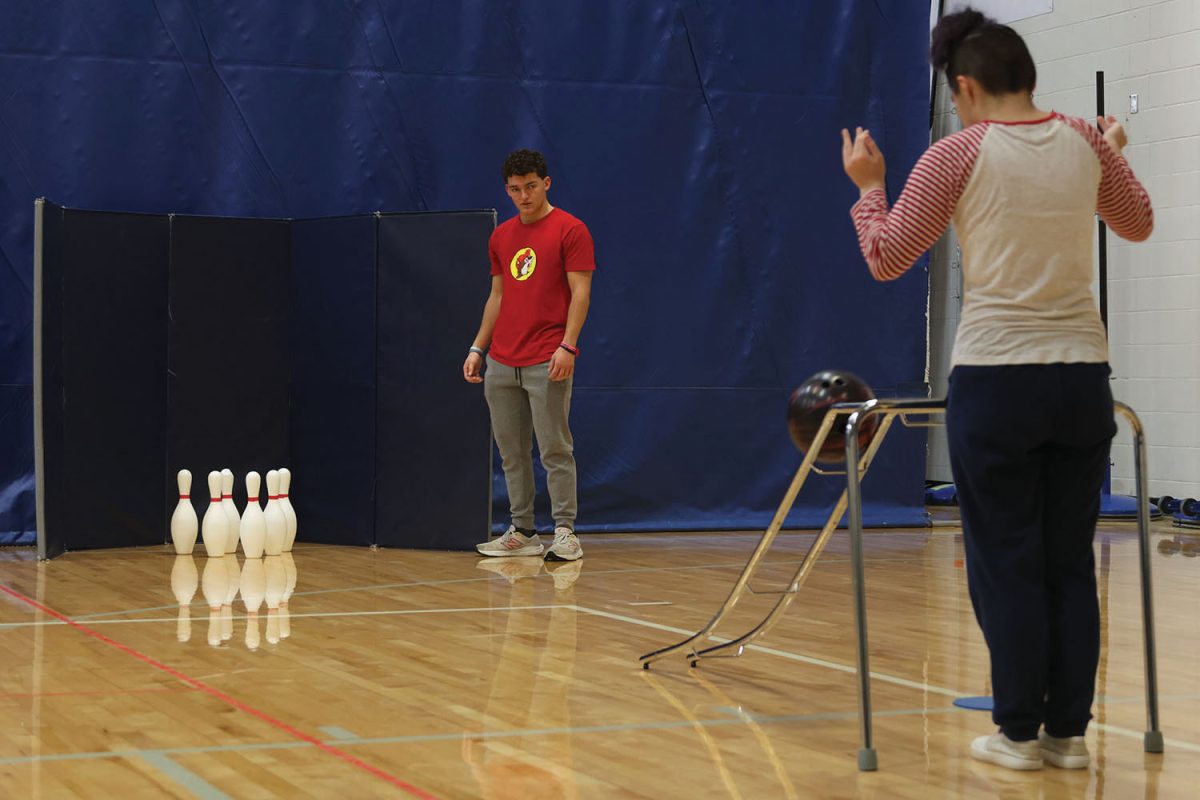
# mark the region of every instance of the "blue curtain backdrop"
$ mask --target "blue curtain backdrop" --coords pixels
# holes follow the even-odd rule
[[[121,0],[64,6],[31,0],[0,3],[0,541],[30,541],[34,525],[32,421],[32,205],[38,195],[72,207],[239,216],[310,217],[367,212],[496,207],[509,216],[498,167],[508,150],[524,145],[545,151],[555,180],[552,201],[587,221],[596,239],[599,269],[579,367],[573,419],[580,467],[581,526],[592,529],[761,527],[798,462],[782,427],[787,389],[821,367],[853,368],[883,393],[912,392],[924,370],[926,281],[922,269],[893,285],[874,285],[861,262],[847,212],[857,193],[840,172],[839,128],[869,124],[888,156],[890,183],[896,188],[928,141],[927,7],[902,0],[795,0],[760,3],[650,2],[402,2],[398,0],[296,0],[285,4],[228,0]],[[920,519],[923,437],[894,442],[868,485],[868,522],[911,523]],[[815,518],[833,490],[829,480],[806,493],[794,522]],[[481,306],[489,283],[482,252],[478,286],[463,286],[462,302]]]

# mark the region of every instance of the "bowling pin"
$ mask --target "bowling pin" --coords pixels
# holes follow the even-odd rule
[[[239,541],[240,519],[236,506],[232,498],[232,494],[234,482],[234,474],[230,469],[221,470],[222,477],[222,505],[227,515],[229,522],[229,533],[226,546],[226,554],[232,554],[236,553]]]
[[[286,570],[282,558],[275,556],[269,556],[264,559],[266,578],[265,601],[268,609],[267,630],[267,641],[272,644],[277,644],[280,639],[280,628],[279,617],[280,603],[286,590]]]
[[[266,523],[266,535],[264,549],[265,554],[269,556],[277,556],[282,553],[287,531],[286,517],[279,504],[279,472],[271,469],[267,474],[268,501],[264,511],[264,516]]]
[[[240,592],[247,615],[247,625],[245,643],[249,650],[257,650],[261,641],[261,633],[259,627],[259,612],[265,596],[266,586],[266,578],[264,560],[260,558],[252,559],[247,558],[242,568],[240,580]]]
[[[247,503],[240,524],[240,536],[242,543],[243,552],[247,559],[257,559],[263,556],[266,534],[266,523],[262,508],[259,501],[260,477],[257,472],[251,471],[246,475]]]
[[[176,553],[181,556],[190,555],[193,551],[198,531],[198,519],[190,498],[190,493],[192,482],[192,474],[188,469],[179,470],[177,477],[179,493],[179,500],[171,519],[171,536]]]
[[[280,476],[280,504],[285,516],[287,524],[287,532],[282,552],[290,552],[295,542],[297,530],[297,520],[295,512],[289,498],[290,487],[292,479],[291,471],[287,468],[281,468],[279,472]]]
[[[208,474],[208,483],[210,491],[211,501],[202,521],[202,537],[206,552],[209,557],[218,558],[224,556],[229,527],[227,515],[222,505],[221,476],[219,472],[213,471]]]
[[[179,606],[177,624],[177,639],[181,642],[190,641],[191,631],[190,604],[195,595],[199,582],[199,575],[194,561],[190,555],[177,555],[171,574],[171,588]]]
[[[220,645],[223,639],[222,606],[227,595],[229,574],[222,553],[221,557],[209,558],[205,565],[201,582],[203,595],[209,607],[208,643],[212,646],[216,647]]]

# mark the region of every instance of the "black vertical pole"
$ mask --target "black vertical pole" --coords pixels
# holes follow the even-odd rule
[[[1104,220],[1100,219],[1098,223],[1098,281],[1100,316],[1107,334],[1108,328],[1107,253],[1107,229]],[[1111,481],[1112,463],[1111,458],[1106,469],[1101,499],[1101,515],[1112,510],[1105,506],[1111,496]],[[1096,105],[1098,117],[1104,117],[1104,71],[1096,71]]]
[[[929,121],[929,128],[932,134],[935,117],[935,108],[936,90],[938,79],[938,75],[936,70],[931,70],[930,108]],[[938,6],[937,19],[940,21],[944,13],[945,0],[939,0]]]
[[[1101,218],[1098,228],[1098,276],[1100,313],[1106,332],[1108,328],[1107,256],[1107,244],[1106,225]],[[1096,99],[1097,115],[1102,118],[1105,114],[1104,103],[1104,71],[1096,71]]]

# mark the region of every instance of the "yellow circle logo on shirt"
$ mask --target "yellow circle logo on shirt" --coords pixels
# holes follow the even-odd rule
[[[510,264],[510,271],[514,279],[518,281],[524,281],[529,279],[533,274],[536,268],[537,259],[536,252],[531,248],[526,247],[520,250],[515,254]]]

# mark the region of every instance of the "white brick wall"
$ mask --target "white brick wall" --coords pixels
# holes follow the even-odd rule
[[[1039,67],[1038,106],[1080,116],[1092,116],[1095,108],[1095,71],[1106,72],[1105,108],[1124,122],[1131,141],[1126,156],[1150,193],[1156,212],[1156,231],[1146,244],[1127,244],[1110,233],[1108,253],[1111,358],[1114,370],[1114,394],[1134,407],[1146,423],[1152,494],[1200,497],[1200,0],[1055,0],[1053,12],[1012,23],[1025,38]],[[930,321],[930,379],[939,395],[945,389],[944,360],[935,357],[949,346],[957,319],[957,298],[935,289],[952,271],[944,245],[932,263]],[[1133,491],[1132,452],[1123,429],[1114,446],[1113,491],[1121,494]],[[929,477],[949,481],[942,437],[932,435]],[[1139,114],[1129,115],[1129,94],[1139,94]]]

